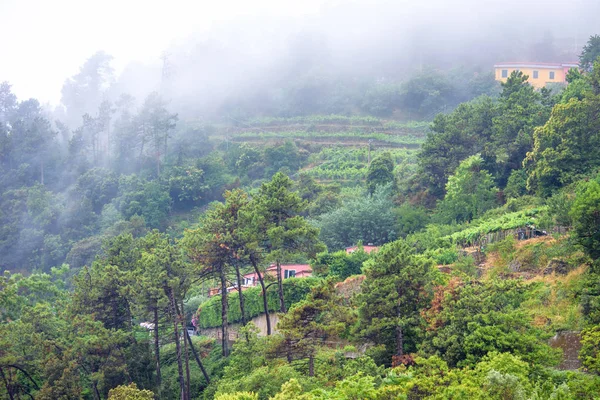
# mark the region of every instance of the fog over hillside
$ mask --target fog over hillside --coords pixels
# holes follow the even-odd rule
[[[600,3],[592,0],[565,3],[542,1],[448,1],[438,0],[416,1],[335,1],[317,0],[300,5],[290,2],[246,2],[231,1],[215,6],[207,2],[129,2],[125,6],[109,1],[101,7],[91,2],[72,2],[64,0],[49,6],[40,1],[8,1],[0,5],[0,30],[12,39],[0,44],[3,56],[0,79],[9,81],[19,97],[32,96],[59,108],[56,118],[76,121],[75,117],[61,118],[62,113],[73,114],[63,83],[70,76],[76,75],[78,67],[97,51],[105,51],[108,69],[98,99],[78,99],[78,112],[94,112],[102,97],[115,101],[122,93],[130,93],[140,102],[152,91],[158,90],[184,118],[232,113],[241,104],[259,104],[266,98],[275,103],[293,85],[302,86],[308,81],[317,87],[333,80],[351,82],[352,90],[364,90],[364,85],[374,82],[403,80],[424,68],[450,69],[459,68],[487,74],[495,62],[515,60],[538,61],[573,61],[594,29],[594,17],[600,13]],[[28,13],[31,5],[45,14],[44,18],[37,15],[31,20],[49,28],[42,38],[27,34],[13,22]],[[56,89],[63,86],[62,96]]]

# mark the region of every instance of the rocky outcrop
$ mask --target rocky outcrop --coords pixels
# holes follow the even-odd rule
[[[581,337],[580,332],[572,331],[563,331],[558,333],[549,340],[549,345],[554,348],[560,348],[563,352],[562,360],[558,368],[564,370],[576,370],[581,367],[581,362],[578,357],[582,346],[581,343]]]
[[[562,260],[558,259],[553,259],[548,262],[548,263],[546,267],[544,268],[543,273],[544,275],[548,275],[554,273],[561,275],[565,275],[568,274],[570,268],[568,263]]]
[[[510,271],[515,272],[521,272],[522,270],[523,265],[522,264],[519,260],[513,260],[509,263],[509,267]]]

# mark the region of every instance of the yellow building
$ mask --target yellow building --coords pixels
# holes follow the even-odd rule
[[[536,63],[517,62],[513,63],[501,63],[494,65],[495,71],[495,79],[504,83],[513,71],[521,71],[529,77],[528,82],[536,88],[542,88],[548,83],[566,83],[566,75],[571,68],[579,68],[578,64],[574,63]]]

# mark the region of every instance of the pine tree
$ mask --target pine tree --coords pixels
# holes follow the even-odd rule
[[[420,312],[429,302],[430,295],[429,290],[431,279],[430,274],[433,262],[415,254],[413,248],[402,239],[383,246],[372,259],[366,262],[364,270],[366,278],[362,285],[362,292],[359,297],[359,315],[360,323],[359,332],[361,336],[376,343],[385,345],[389,355],[403,356],[408,342],[413,350],[416,330],[421,320]]]

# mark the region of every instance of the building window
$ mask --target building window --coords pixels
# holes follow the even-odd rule
[[[538,79],[539,77],[539,71],[533,71],[533,79]]]
[[[297,276],[296,275],[296,271],[294,270],[285,270],[284,273],[284,279],[285,279]]]
[[[504,69],[503,71],[502,69],[502,78],[507,78],[508,76],[508,70]]]
[[[555,78],[555,73],[554,71],[550,71],[549,74],[549,78],[550,80],[554,80]]]

